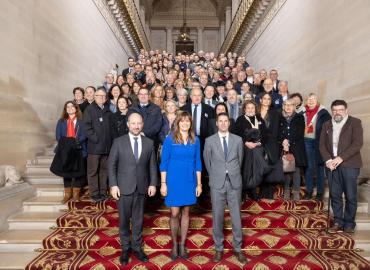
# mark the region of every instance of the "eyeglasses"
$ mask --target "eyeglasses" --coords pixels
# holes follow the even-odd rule
[[[333,114],[334,113],[339,112],[345,112],[346,109],[332,109]]]

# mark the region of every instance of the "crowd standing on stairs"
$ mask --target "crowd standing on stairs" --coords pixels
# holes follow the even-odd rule
[[[329,188],[334,216],[334,223],[330,231],[334,233],[340,231],[354,233],[357,204],[357,178],[362,165],[360,151],[363,142],[361,120],[348,115],[347,103],[343,100],[333,100],[330,109],[331,113],[320,104],[318,97],[314,92],[303,98],[299,92],[293,93],[288,89],[288,82],[280,79],[277,69],[255,71],[247,62],[245,57],[230,53],[215,56],[213,52],[181,53],[175,55],[157,50],[148,52],[141,50],[137,58],[128,57],[128,68],[123,69],[122,74],[107,73],[102,86],[77,87],[73,90],[74,100],[66,102],[56,128],[56,137],[58,144],[56,151],[58,159],[53,162],[62,164],[65,190],[63,204],[70,200],[79,201],[81,193],[86,193],[96,203],[105,200],[111,196],[116,199],[120,215],[120,238],[124,247],[119,261],[123,264],[128,264],[130,248],[143,263],[148,259],[141,247],[142,217],[146,195],[153,196],[160,193],[165,199],[165,203],[171,210],[170,224],[173,246],[170,258],[187,257],[185,241],[189,224],[189,206],[195,204],[198,198],[207,200],[210,193],[213,208],[214,238],[216,245],[215,262],[220,261],[223,254],[222,237],[223,211],[227,202],[232,215],[235,257],[244,265],[247,261],[241,250],[240,203],[247,198],[257,201],[262,198],[274,199],[274,190],[278,184],[284,186],[284,200],[323,200],[325,179],[329,178]],[[130,233],[129,218],[135,221],[132,228],[133,242],[129,243]],[[305,196],[301,199],[300,188],[305,185]],[[178,245],[177,236],[180,229],[182,239]],[[341,199],[345,194],[345,206]]]

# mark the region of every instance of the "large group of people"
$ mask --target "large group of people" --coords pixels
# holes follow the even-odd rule
[[[331,232],[343,230],[349,233],[354,232],[357,203],[356,181],[361,165],[362,128],[360,120],[348,115],[347,103],[343,100],[334,100],[331,106],[331,113],[320,104],[318,97],[314,92],[303,98],[299,92],[291,93],[288,88],[288,82],[280,79],[277,69],[255,71],[247,62],[245,58],[234,53],[219,54],[200,52],[191,54],[181,53],[175,55],[166,52],[141,50],[137,58],[128,57],[128,68],[123,69],[122,74],[108,73],[102,86],[76,87],[73,91],[73,99],[65,103],[56,131],[57,144],[63,140],[74,141],[66,145],[74,151],[79,150],[82,154],[68,163],[64,157],[71,158],[66,147],[56,147],[57,154],[70,170],[81,171],[80,164],[86,172],[63,175],[65,188],[63,203],[71,199],[78,202],[85,186],[92,201],[97,202],[113,197],[117,202],[120,224],[120,237],[122,246],[121,263],[128,264],[130,250],[139,259],[145,263],[148,259],[141,247],[144,207],[146,196],[153,197],[163,195],[165,205],[170,208],[170,227],[173,246],[170,257],[175,261],[178,257],[187,258],[186,239],[189,226],[189,207],[197,203],[197,198],[211,199],[213,214],[213,235],[216,252],[213,261],[220,262],[223,254],[223,226],[225,205],[229,207],[232,220],[234,253],[238,261],[245,264],[247,260],[241,249],[242,243],[242,231],[240,209],[243,200],[275,199],[275,186],[282,185],[284,200],[314,199],[319,201],[323,200],[325,174],[329,179],[329,185],[334,213],[334,221]],[[305,186],[305,198],[300,197],[301,186]],[[344,209],[342,198],[343,193],[346,197]],[[130,227],[133,233],[130,242]]]

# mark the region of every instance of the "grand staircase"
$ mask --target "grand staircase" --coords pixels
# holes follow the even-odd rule
[[[34,197],[23,202],[23,207],[22,211],[8,218],[8,222],[9,226],[8,230],[0,233],[0,269],[24,269],[29,262],[39,254],[38,249],[42,248],[42,241],[45,237],[53,232],[56,225],[56,219],[65,214],[67,210],[67,206],[60,203],[63,193],[62,179],[53,175],[49,170],[50,164],[54,155],[52,147],[48,147],[43,153],[36,156],[34,160],[30,161],[26,169],[25,179],[36,188],[36,193]],[[355,247],[364,250],[358,254],[370,260],[370,219],[368,202],[366,201],[370,194],[370,186],[365,184],[359,187],[359,194],[360,202],[358,207],[357,224],[357,230],[354,236],[356,242]]]

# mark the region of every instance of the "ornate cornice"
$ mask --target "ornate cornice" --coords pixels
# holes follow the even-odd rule
[[[232,51],[240,54],[244,47],[244,45],[250,41],[252,37],[256,38],[256,36],[251,34],[256,32],[256,27],[261,24],[261,20],[265,21],[267,15],[263,15],[266,13],[266,10],[271,10],[268,12],[270,20],[272,18],[270,12],[272,10],[271,6],[275,6],[277,2],[281,3],[287,0],[242,0],[231,24],[230,28],[220,49],[220,53],[225,53],[229,51]],[[279,10],[277,8],[276,12]]]
[[[141,48],[148,50],[150,49],[149,43],[135,5],[131,0],[92,0],[95,4],[120,43],[121,45],[129,55],[135,54],[138,55]]]
[[[242,51],[245,56],[247,53],[253,46],[265,30],[275,16],[283,5],[285,4],[286,0],[276,0],[264,17],[260,24],[257,27],[253,33],[250,37],[251,38],[246,38],[241,42],[237,48],[238,51]]]

